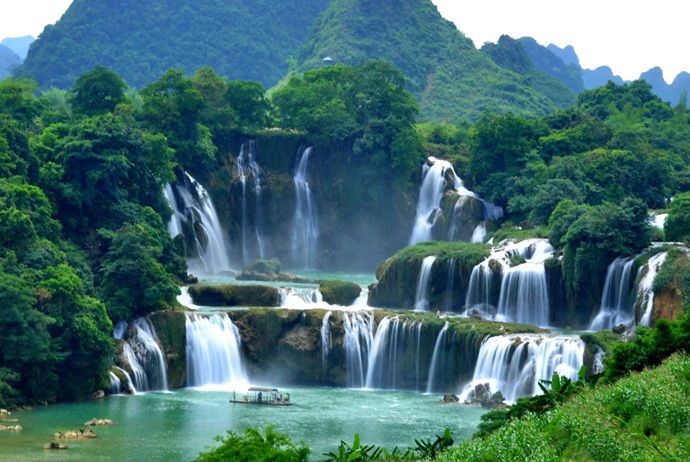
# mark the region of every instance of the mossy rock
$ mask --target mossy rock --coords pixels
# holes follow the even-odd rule
[[[186,382],[186,320],[183,312],[169,311],[159,311],[150,315],[149,318],[154,327],[165,357],[168,373],[168,380],[170,388],[180,388],[184,386]]]
[[[279,274],[281,271],[281,260],[274,258],[270,259],[259,259],[243,268],[243,273],[255,273],[262,274],[270,276]]]
[[[280,298],[278,289],[272,287],[257,285],[195,285],[189,287],[189,293],[193,300],[194,304],[204,306],[237,306],[260,307],[275,307],[279,306]]]
[[[340,281],[334,280],[336,281],[323,281],[320,285],[319,289],[325,301],[330,304],[345,306],[350,306],[359,296],[361,292],[360,286],[352,282]]]

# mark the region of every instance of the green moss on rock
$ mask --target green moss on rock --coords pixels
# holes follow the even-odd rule
[[[245,306],[268,307],[275,307],[279,306],[280,297],[277,289],[272,287],[257,285],[195,285],[189,287],[189,293],[194,303],[198,305],[207,306]]]
[[[164,353],[166,361],[168,373],[168,380],[170,388],[180,388],[186,385],[186,320],[183,312],[171,311],[159,311],[150,315],[149,318],[154,327]]]
[[[319,289],[325,301],[330,304],[349,306],[355,301],[360,294],[361,290],[360,286],[354,283],[343,281],[331,280],[329,281],[323,281],[320,285]]]

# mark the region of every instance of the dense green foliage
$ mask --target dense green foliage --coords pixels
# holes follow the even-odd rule
[[[75,0],[56,25],[49,25],[33,45],[21,70],[22,74],[37,80],[42,87],[54,86],[66,89],[73,85],[78,76],[98,65],[108,66],[122,76],[131,86],[142,87],[150,83],[170,68],[182,68],[189,74],[208,64],[225,77],[257,81],[265,85],[273,85],[287,73],[289,57],[295,54],[306,38],[310,25],[327,4],[328,0],[293,0],[277,2],[265,0],[224,1],[220,0],[124,0],[114,3],[109,0]]]
[[[690,242],[690,192],[685,192],[674,197],[674,199],[669,208],[669,213],[664,228],[666,239],[670,241]]]
[[[310,449],[303,444],[295,445],[287,435],[276,431],[270,426],[265,429],[263,433],[256,429],[249,428],[242,435],[230,432],[224,437],[218,437],[217,440],[221,443],[219,447],[204,452],[199,455],[195,462],[223,462],[227,461],[248,462],[307,462]]]
[[[384,59],[399,68],[408,80],[409,89],[419,98],[422,116],[428,120],[455,122],[465,119],[474,120],[485,111],[513,111],[527,115],[542,115],[561,107],[564,102],[563,98],[555,92],[544,93],[530,82],[535,76],[526,77],[498,66],[459,31],[453,23],[444,19],[430,0],[413,0],[402,2],[383,2],[372,0],[333,0],[315,22],[308,39],[301,49],[298,58],[298,70],[310,69],[322,65],[323,58],[330,57],[336,62],[356,65],[369,59]],[[554,85],[569,93],[568,89],[553,80]],[[550,79],[541,73],[539,78]]]
[[[688,452],[690,409],[687,398],[690,393],[690,359],[677,355],[657,369],[633,375],[609,386],[599,386],[578,394],[551,412],[543,415],[529,414],[510,423],[486,438],[475,438],[442,454],[438,460],[443,462],[496,460],[501,461],[535,460],[546,461],[576,460],[620,461],[667,460],[685,460],[690,456]]]

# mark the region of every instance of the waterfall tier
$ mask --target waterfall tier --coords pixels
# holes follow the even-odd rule
[[[192,314],[186,314],[187,366],[187,385],[191,387],[197,387],[239,390],[246,388],[249,382],[242,359],[241,348],[241,337],[238,329],[226,313],[207,316]]]
[[[472,381],[462,393],[462,399],[468,399],[477,384],[489,383],[493,392],[501,390],[507,401],[514,401],[521,397],[540,394],[539,380],[551,380],[554,373],[577,380],[579,371],[583,364],[585,344],[578,336],[551,336],[536,334],[513,334],[487,338],[481,346]]]
[[[168,184],[164,189],[165,196],[173,210],[173,214],[168,224],[168,229],[172,238],[181,233],[183,229],[188,229],[192,235],[193,241],[196,248],[196,255],[188,259],[188,268],[198,274],[212,274],[231,269],[228,246],[225,233],[221,226],[217,212],[209,194],[204,187],[185,171],[182,182],[173,186]]]
[[[255,260],[257,256],[260,258],[265,258],[265,247],[261,224],[261,206],[262,178],[263,174],[256,158],[256,144],[254,140],[250,140],[242,145],[237,160],[238,175],[242,186],[242,196],[241,201],[242,215],[241,222],[242,258],[245,265]],[[254,189],[254,209],[251,217],[248,208],[248,194],[247,190],[250,177],[252,178]]]
[[[123,355],[128,367],[132,372],[131,380],[133,392],[141,391],[168,390],[167,371],[166,362],[153,326],[147,318],[138,318],[132,324],[134,335],[126,338],[123,347]],[[125,335],[120,329],[116,329],[116,334]]]
[[[423,259],[421,264],[417,286],[415,304],[415,311],[428,311],[430,307],[429,300],[429,284],[431,271],[437,256],[428,256]]]
[[[299,156],[293,180],[295,188],[296,200],[296,205],[293,222],[292,245],[293,263],[305,269],[312,269],[316,267],[319,230],[316,208],[313,200],[308,178],[308,171],[309,161],[313,148],[308,146]]]
[[[632,312],[633,302],[632,298],[634,282],[633,272],[634,264],[634,260],[630,258],[618,258],[609,265],[602,294],[599,312],[590,324],[590,330],[599,330],[610,329],[621,324],[632,324],[634,321],[634,316]]]
[[[653,284],[657,274],[666,261],[668,254],[667,252],[662,252],[650,258],[646,266],[646,272],[639,282],[637,290],[637,295],[636,306],[639,306],[640,317],[639,324],[643,326],[650,326],[652,319],[654,300]]]

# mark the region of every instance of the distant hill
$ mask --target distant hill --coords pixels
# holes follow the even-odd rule
[[[541,45],[534,39],[530,37],[523,37],[518,40],[529,56],[536,69],[558,80],[564,84],[575,93],[579,93],[584,90],[579,61],[572,48],[572,55],[565,50],[566,60],[556,55],[547,47]]]
[[[180,68],[190,73],[206,64],[229,78],[259,81],[266,86],[272,86],[287,73],[289,59],[306,39],[310,25],[327,4],[328,0],[75,0],[56,25],[47,26],[30,50],[20,72],[37,80],[41,86],[71,87],[78,76],[98,64],[105,65],[120,74],[130,85],[141,87],[158,78],[169,68]]]
[[[526,76],[495,64],[488,56],[475,48],[472,42],[461,33],[454,24],[444,19],[430,0],[333,0],[316,21],[306,42],[299,53],[297,70],[301,71],[323,65],[323,59],[329,57],[336,62],[355,64],[367,59],[383,59],[391,62],[403,72],[408,79],[410,88],[419,98],[423,118],[435,120],[457,120],[463,118],[475,119],[487,110],[502,111],[510,110],[524,114],[545,114],[565,104],[560,96],[555,99],[533,80],[547,76]]]
[[[32,36],[24,36],[20,37],[12,37],[3,39],[0,43],[13,51],[23,61],[26,57],[30,46],[36,39]]]
[[[554,44],[549,44],[546,48],[562,60],[564,64],[568,66],[573,65],[580,67],[579,58],[576,53],[573,46],[569,45],[563,48],[559,47]]]
[[[678,74],[671,84],[667,84],[664,78],[662,68],[655,67],[641,74],[640,78],[648,82],[652,87],[653,92],[666,101],[672,104],[676,104],[680,101],[681,97],[686,98],[690,90],[690,75],[686,72],[682,72]]]
[[[7,77],[10,73],[10,71],[21,63],[21,58],[9,48],[5,46],[0,44],[0,79]]]

